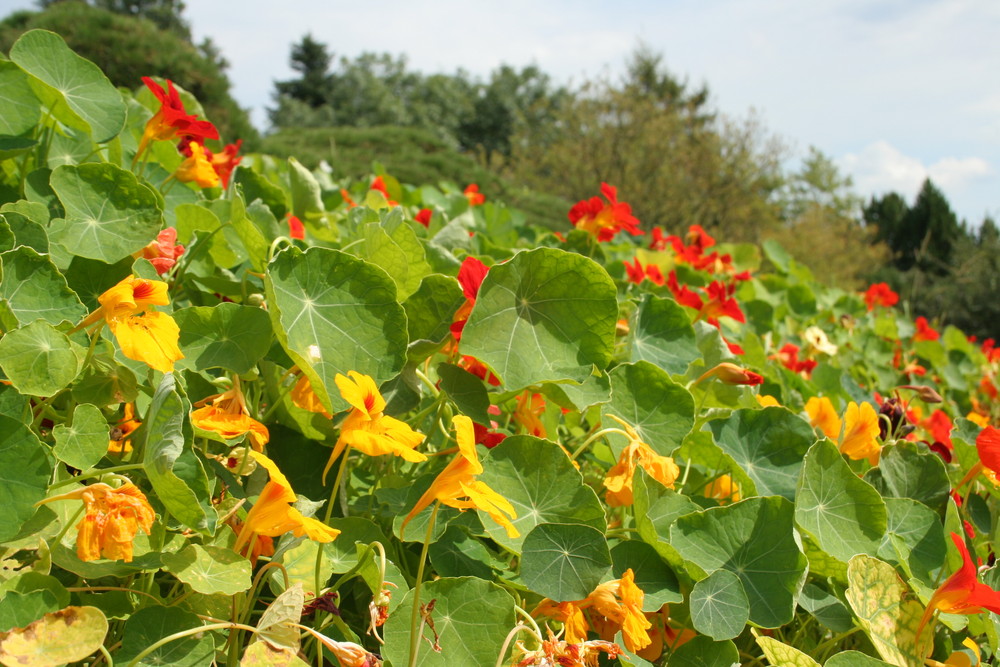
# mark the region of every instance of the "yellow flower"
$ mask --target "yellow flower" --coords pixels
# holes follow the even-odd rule
[[[520,535],[506,515],[516,519],[516,512],[510,502],[483,482],[474,479],[476,475],[484,472],[476,451],[474,428],[471,419],[463,415],[453,417],[459,449],[459,453],[437,477],[411,510],[404,520],[400,529],[402,535],[408,522],[418,513],[436,500],[446,505],[459,509],[478,509],[487,513],[495,522],[504,527],[509,537],[514,538]]]
[[[112,560],[133,561],[133,539],[140,528],[148,535],[151,529],[155,514],[146,497],[133,483],[129,482],[116,489],[104,483],[96,483],[71,492],[43,500],[40,504],[58,500],[81,499],[85,506],[85,516],[77,525],[77,554],[81,561],[92,561],[104,557]]]
[[[629,442],[620,454],[618,461],[608,472],[603,483],[607,490],[606,499],[610,506],[630,506],[633,502],[633,489],[632,482],[636,467],[641,466],[649,475],[668,488],[673,488],[673,484],[681,472],[672,458],[658,454],[646,443],[641,440],[634,428],[614,415],[608,415],[623,426],[629,438]]]
[[[231,389],[221,394],[210,396],[196,403],[195,406],[203,406],[191,412],[191,423],[203,430],[216,432],[227,440],[234,439],[246,434],[255,450],[260,452],[269,440],[269,432],[266,426],[251,417],[240,388],[240,379],[236,378]]]
[[[848,405],[844,419],[845,425],[843,437],[840,443],[840,451],[853,460],[867,459],[871,465],[877,465],[880,457],[879,430],[878,416],[873,407],[867,403],[858,404],[853,402]]]
[[[220,184],[220,179],[205,151],[204,147],[193,141],[188,144],[191,153],[178,167],[174,174],[177,180],[184,182],[195,182],[201,188],[215,187]]]
[[[978,413],[973,411],[971,411],[966,415],[966,419],[973,422],[979,427],[984,428],[989,425],[989,417]]]
[[[134,360],[140,361],[161,372],[172,372],[174,362],[183,358],[178,346],[179,329],[176,323],[169,315],[151,309],[152,305],[168,305],[167,284],[159,281],[136,278],[130,275],[98,297],[101,306],[88,316],[76,329],[84,328],[104,319],[117,340],[124,356]]]
[[[297,501],[297,497],[286,478],[274,462],[263,454],[255,451],[250,453],[257,463],[268,471],[270,478],[246,517],[233,550],[242,553],[253,541],[255,536],[277,537],[291,530],[296,537],[304,535],[315,541],[323,543],[332,541],[340,534],[339,530],[330,527],[316,519],[304,516],[291,505]]]
[[[423,441],[425,436],[412,430],[408,425],[401,421],[383,414],[386,404],[372,377],[353,371],[349,371],[349,378],[337,373],[335,381],[342,396],[353,408],[343,422],[338,440],[323,472],[324,484],[327,473],[335,460],[348,446],[357,449],[370,456],[392,454],[412,462],[425,461],[427,456],[413,449]]]
[[[760,406],[762,407],[781,406],[776,397],[770,395],[764,394],[756,394],[755,396]]]
[[[831,440],[837,442],[841,434],[842,423],[829,398],[825,397],[812,397],[807,402],[804,409],[810,418],[810,422],[813,427],[818,428]]]

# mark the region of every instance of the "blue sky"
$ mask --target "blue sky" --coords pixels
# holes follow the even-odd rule
[[[640,40],[664,54],[667,68],[693,85],[708,84],[712,105],[725,115],[743,119],[753,112],[766,129],[788,144],[790,165],[812,145],[835,159],[863,196],[896,190],[911,200],[928,174],[942,188],[958,215],[976,226],[987,212],[1000,219],[1000,5],[993,0],[703,0],[535,1],[382,0],[377,3],[335,0],[241,0],[187,0],[186,14],[197,39],[211,36],[229,62],[236,100],[252,110],[255,123],[263,127],[274,81],[293,77],[288,64],[289,46],[308,32],[338,55],[353,57],[365,51],[405,54],[412,68],[425,72],[455,72],[459,67],[484,78],[501,62],[518,66],[535,63],[561,83],[571,84],[602,74],[616,76]],[[0,0],[1,13],[32,6],[30,0]]]

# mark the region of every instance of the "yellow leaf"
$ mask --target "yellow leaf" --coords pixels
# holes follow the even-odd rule
[[[16,628],[0,634],[0,663],[7,667],[53,667],[82,660],[101,647],[108,630],[108,623],[103,613],[95,607],[83,606],[70,606],[58,611],[45,614],[42,618],[23,628]]]

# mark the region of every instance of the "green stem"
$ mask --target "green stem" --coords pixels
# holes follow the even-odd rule
[[[418,628],[423,626],[419,623],[420,617],[420,592],[430,543],[432,539],[436,516],[441,505],[440,501],[436,501],[429,519],[424,541],[421,552],[415,584],[413,591],[414,595],[411,613],[409,658],[408,667],[416,667],[419,647],[420,634]]]
[[[127,667],[132,667],[138,664],[145,657],[157,649],[177,639],[206,632],[225,629],[236,630],[242,630],[254,633],[258,632],[257,628],[251,626],[230,622],[221,622],[188,629],[169,635],[154,643],[142,651],[128,663]]]
[[[87,472],[53,484],[49,488],[50,490],[78,482],[82,480],[133,470],[142,469],[144,464],[126,464],[124,465],[111,467]]]
[[[619,434],[630,440],[631,436],[626,432],[621,429],[614,427],[609,427],[598,431],[589,436],[570,456],[571,460],[574,460],[594,442],[598,439],[609,434]]]

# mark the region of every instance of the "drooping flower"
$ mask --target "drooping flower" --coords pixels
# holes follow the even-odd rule
[[[269,440],[269,432],[266,426],[251,416],[240,387],[240,382],[238,377],[233,380],[233,386],[225,392],[207,397],[195,403],[196,409],[189,414],[192,424],[200,429],[217,433],[228,441],[246,435],[255,451],[261,452]]]
[[[217,186],[220,182],[220,178],[203,146],[195,142],[189,143],[190,155],[183,160],[174,173],[175,178],[182,182],[194,182],[201,188],[208,188]]]
[[[962,557],[963,563],[959,570],[953,574],[932,594],[925,611],[917,627],[916,636],[918,641],[923,629],[935,610],[953,614],[976,614],[987,610],[1000,614],[1000,593],[977,580],[977,569],[963,540],[957,533],[951,533],[951,538]]]
[[[126,454],[132,452],[132,447],[129,436],[141,426],[141,421],[135,419],[134,403],[125,403],[123,418],[117,422],[111,430],[109,440],[108,453]]]
[[[868,311],[874,310],[875,306],[891,307],[898,303],[899,297],[885,282],[871,285],[864,294],[864,298]]]
[[[404,422],[383,414],[386,403],[373,379],[369,376],[349,370],[349,378],[337,373],[335,380],[341,395],[352,407],[341,426],[340,435],[323,472],[324,484],[326,475],[335,460],[348,446],[371,456],[391,454],[412,462],[423,462],[427,457],[414,449],[424,440],[424,435],[414,431]]]
[[[160,372],[172,372],[174,362],[184,358],[178,346],[180,332],[176,322],[167,314],[152,310],[152,306],[169,304],[166,282],[135,278],[131,274],[97,298],[101,306],[89,315],[76,329],[87,328],[103,319],[117,340],[123,354],[130,359],[143,362]]]
[[[880,457],[881,447],[878,440],[879,434],[879,417],[870,403],[859,403],[850,402],[844,416],[844,432],[840,444],[840,451],[853,460],[867,459],[871,465],[877,465]]]
[[[287,218],[289,227],[289,236],[293,239],[303,240],[305,237],[305,231],[304,226],[300,219],[294,215],[288,214]]]
[[[104,483],[95,483],[68,493],[48,498],[37,504],[61,500],[78,499],[84,501],[85,515],[77,525],[77,555],[81,561],[92,561],[101,558],[131,562],[133,558],[133,539],[140,528],[149,536],[155,514],[145,495],[130,481],[116,489]]]
[[[570,222],[576,227],[584,230],[595,236],[598,242],[606,242],[612,240],[619,230],[624,230],[633,235],[640,235],[644,233],[638,226],[639,222],[632,214],[630,205],[623,202],[618,202],[616,188],[605,183],[601,184],[601,192],[607,201],[606,203],[596,196],[579,202],[572,207],[568,214]]]
[[[730,362],[722,362],[717,365],[700,376],[695,382],[695,384],[699,383],[707,379],[714,378],[728,384],[750,385],[750,386],[763,384],[764,380],[763,376],[748,369],[740,367]]]
[[[160,102],[160,108],[147,123],[136,154],[136,159],[143,154],[151,141],[182,139],[186,137],[203,140],[219,138],[218,131],[210,121],[198,120],[196,115],[188,114],[172,82],[167,79],[167,91],[149,77],[142,77],[142,81]]]
[[[177,236],[177,230],[171,226],[159,232],[155,241],[151,242],[135,255],[149,260],[159,275],[164,275],[171,270],[185,250],[184,246],[176,244]]]
[[[599,664],[600,654],[604,654],[609,658],[615,658],[625,654],[618,645],[610,641],[596,640],[582,641],[575,643],[560,639],[549,630],[549,639],[541,641],[539,648],[530,650],[519,640],[515,645],[514,653],[517,667],[555,667],[593,667]]]
[[[810,416],[810,423],[813,427],[818,428],[833,442],[839,441],[843,423],[828,397],[821,397],[811,397],[805,404],[805,412]]]
[[[400,528],[401,536],[405,531],[405,527],[413,517],[436,500],[445,505],[459,509],[478,509],[485,512],[498,524],[504,527],[509,537],[514,538],[521,535],[510,520],[518,516],[510,502],[483,482],[474,478],[484,470],[476,451],[475,435],[472,420],[465,415],[457,415],[452,419],[460,452],[440,473],[406,516]]]
[[[660,455],[648,444],[642,440],[634,428],[626,422],[613,415],[608,415],[625,429],[629,442],[622,451],[615,465],[610,469],[605,477],[603,484],[606,489],[606,500],[611,507],[631,506],[633,502],[633,478],[637,467],[641,467],[653,478],[668,488],[672,488],[680,473],[679,468],[671,457]]]
[[[479,192],[479,186],[476,184],[469,184],[463,191],[463,193],[469,203],[472,207],[481,205],[485,203],[485,195]]]
[[[414,220],[420,224],[425,227],[429,227],[429,225],[433,215],[433,211],[427,208],[423,208],[414,216]]]
[[[257,464],[265,468],[269,475],[269,480],[248,513],[233,548],[237,553],[244,553],[256,536],[277,537],[290,531],[297,537],[304,535],[317,542],[324,543],[333,541],[341,532],[314,518],[304,516],[293,505],[298,499],[287,479],[272,460],[260,452],[252,451],[251,455]]]

